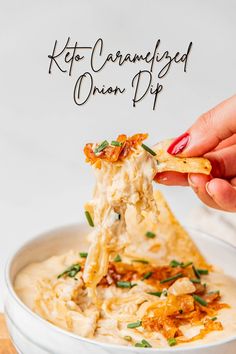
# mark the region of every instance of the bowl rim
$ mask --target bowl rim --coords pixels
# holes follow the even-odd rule
[[[11,253],[6,263],[4,271],[4,279],[6,287],[14,301],[36,321],[38,321],[53,331],[64,336],[68,336],[80,341],[97,346],[114,349],[132,352],[143,352],[143,348],[139,348],[134,346],[127,346],[116,344],[111,344],[80,336],[72,332],[63,329],[49,322],[34,312],[26,305],[25,305],[17,295],[10,279],[10,271],[13,260],[17,257],[18,253],[30,244],[41,238],[54,233],[65,230],[87,226],[83,221],[78,223],[73,223],[51,228],[36,235],[25,242],[21,246],[16,247]],[[197,349],[201,349],[213,347],[225,344],[236,340],[236,333],[235,335],[216,341],[197,345],[190,347],[185,346],[161,348],[148,348],[150,352],[164,352],[193,351]],[[208,238],[208,239],[232,250],[236,253],[236,246],[213,235],[196,228],[185,225],[183,225],[185,230],[200,233],[202,237]],[[4,309],[5,311],[5,304]]]

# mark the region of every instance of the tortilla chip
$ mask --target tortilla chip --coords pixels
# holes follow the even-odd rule
[[[207,263],[203,256],[193,241],[190,236],[174,216],[163,195],[160,191],[156,190],[154,194],[158,207],[160,213],[158,217],[159,221],[158,226],[158,233],[165,235],[165,244],[166,250],[165,259],[165,263],[167,263],[174,259],[185,262],[192,261],[196,265],[202,267],[208,267]]]
[[[128,232],[130,228],[130,243],[124,250],[124,255],[131,258],[138,259],[144,258],[150,262],[161,266],[169,264],[174,259],[180,262],[192,262],[197,266],[201,268],[206,268],[210,269],[205,259],[189,235],[176,219],[168,205],[164,197],[160,191],[156,190],[154,192],[154,198],[158,207],[159,212],[156,216],[156,220],[153,220],[148,212],[142,223],[137,223],[136,209],[128,210],[129,214],[127,216],[129,220]],[[155,234],[155,238],[146,238],[146,230],[151,231]]]
[[[209,160],[204,158],[196,157],[187,158],[183,157],[178,157],[170,155],[167,150],[173,140],[166,140],[156,144],[152,149],[154,150],[156,154],[155,158],[157,159],[158,163],[158,172],[162,172],[173,171],[183,173],[200,173],[204,174],[209,175],[211,171],[211,164]]]

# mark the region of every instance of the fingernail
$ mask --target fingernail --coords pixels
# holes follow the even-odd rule
[[[162,183],[167,181],[169,179],[167,177],[162,175],[161,173],[157,173],[155,176],[155,178],[154,178],[157,183]]]
[[[213,194],[210,187],[210,182],[207,182],[206,185],[206,190],[208,194],[209,194],[212,198]]]
[[[190,185],[192,188],[196,188],[195,178],[194,174],[191,174],[191,172],[188,176],[188,181]]]
[[[188,143],[190,139],[190,137],[189,133],[186,132],[174,140],[171,144],[167,150],[168,153],[172,155],[174,155],[178,154],[184,150]]]

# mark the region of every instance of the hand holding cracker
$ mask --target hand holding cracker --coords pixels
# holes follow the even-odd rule
[[[186,174],[188,173],[168,172],[158,173],[155,178],[156,182],[168,185],[190,185],[199,198],[207,205],[214,208],[231,212],[236,211],[236,95],[224,101],[209,111],[200,116],[196,122],[183,134],[172,142],[166,149],[169,154],[177,157],[188,157],[203,156],[210,160],[212,167],[211,175],[208,176],[203,174],[194,173]]]

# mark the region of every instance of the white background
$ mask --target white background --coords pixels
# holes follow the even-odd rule
[[[181,134],[199,115],[236,91],[236,49],[235,42],[236,26],[235,21],[236,5],[235,1],[148,0],[112,1],[108,0],[64,1],[1,1],[0,20],[0,232],[0,280],[2,285],[3,267],[10,251],[34,235],[49,228],[83,219],[83,204],[91,196],[93,177],[89,166],[85,165],[82,150],[84,142],[111,139],[121,132],[125,133],[146,132],[150,134],[149,145],[159,140]],[[87,104],[81,107],[75,105],[72,98],[74,84],[77,77],[89,68],[88,62],[77,66],[71,78],[55,70],[52,75],[48,74],[49,58],[55,39],[59,40],[59,46],[63,47],[68,36],[79,44],[92,46],[98,37],[104,38],[105,52],[144,53],[153,49],[157,39],[161,38],[161,51],[168,50],[172,53],[177,51],[184,52],[191,40],[193,44],[186,74],[180,64],[172,68],[162,83],[164,88],[158,99],[156,110],[152,112],[152,97],[145,98],[136,108],[132,108],[130,82],[133,75],[146,66],[126,64],[121,68],[112,64],[95,76],[96,84],[118,84],[127,86],[129,94],[118,97],[105,96],[92,97]],[[185,223],[189,211],[197,206],[198,201],[188,188],[164,188],[167,198],[178,217]]]

